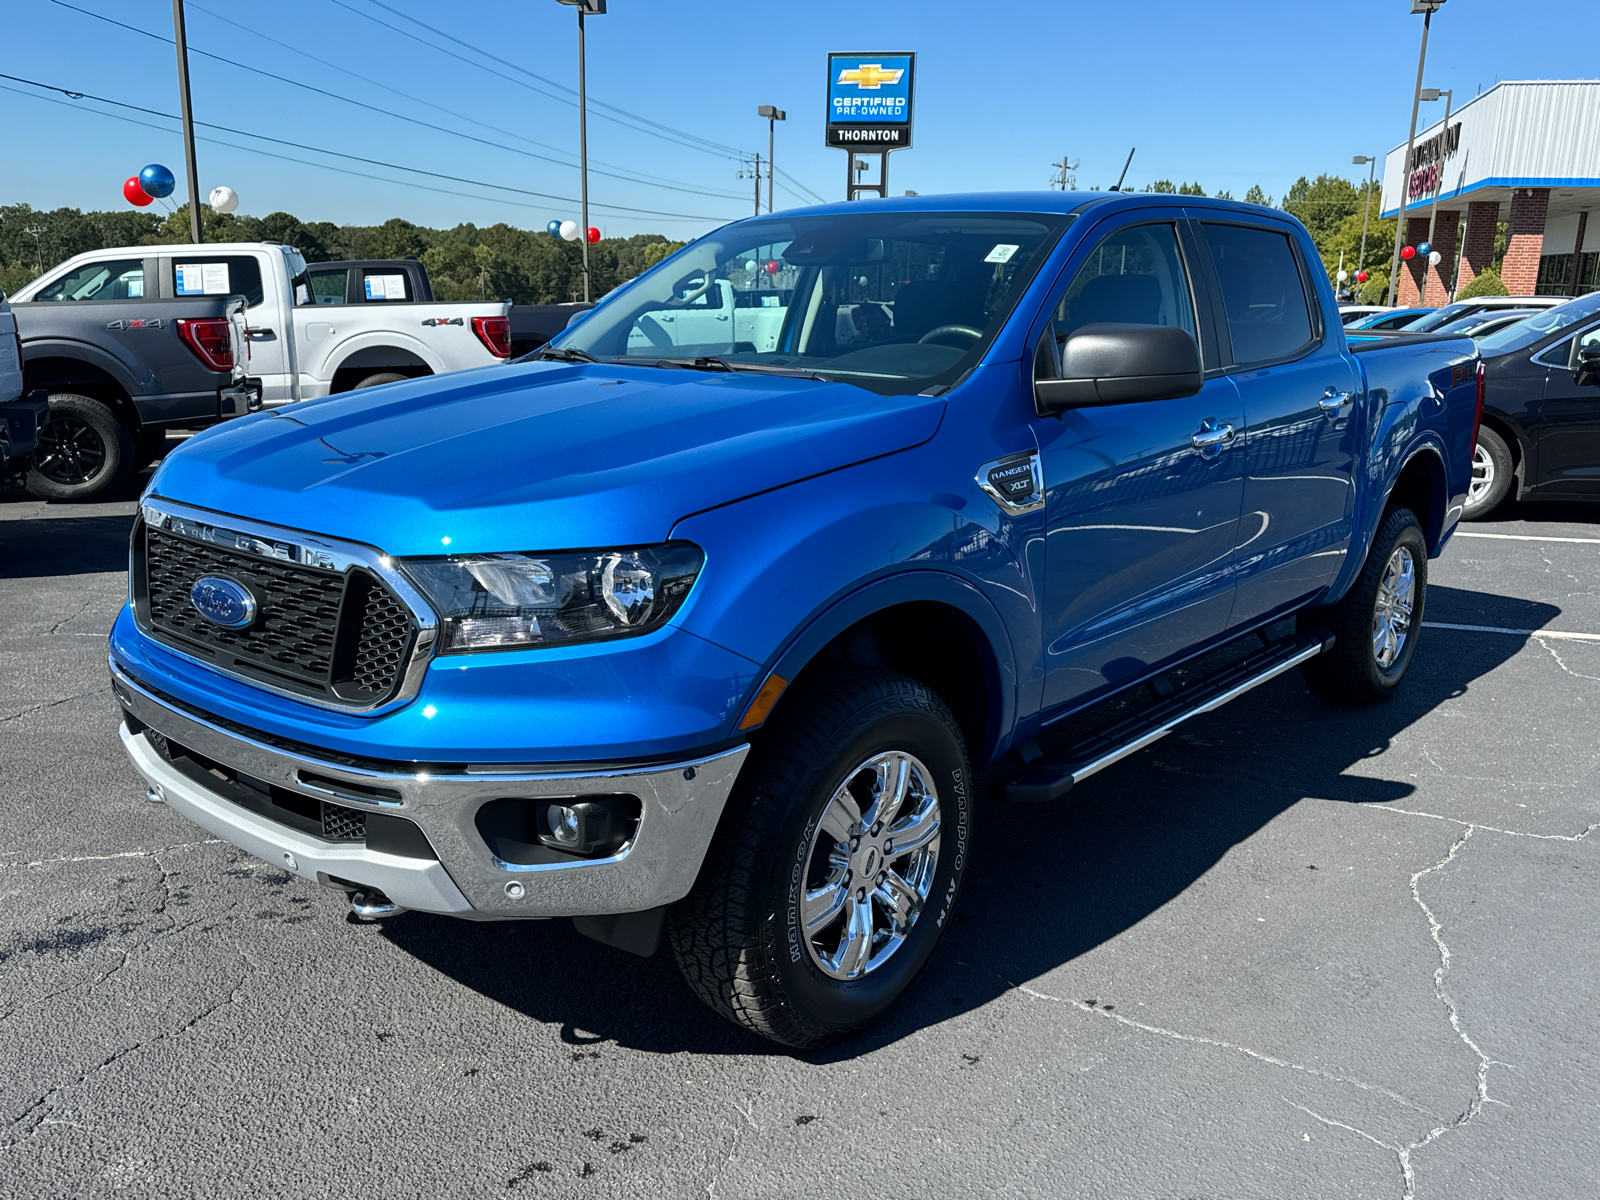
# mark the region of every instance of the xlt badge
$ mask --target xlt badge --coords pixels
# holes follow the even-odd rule
[[[1044,500],[1044,486],[1038,456],[1035,451],[1025,451],[986,463],[978,471],[976,480],[980,486],[1003,510],[1012,515],[1020,515],[1042,507]]]

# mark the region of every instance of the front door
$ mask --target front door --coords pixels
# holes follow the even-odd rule
[[[1320,328],[1315,289],[1286,229],[1204,221],[1200,227],[1209,252],[1223,309],[1220,333],[1229,348],[1230,372],[1242,399],[1247,428],[1241,440],[1244,463],[1243,506],[1235,565],[1238,587],[1231,625],[1245,625],[1303,600],[1332,583],[1349,548],[1354,510],[1354,464],[1359,450],[1361,383],[1339,335]]]
[[[1600,495],[1600,383],[1577,384],[1572,367],[1577,360],[1570,337],[1559,343],[1559,352],[1546,351],[1538,357],[1546,366],[1537,457],[1540,495]],[[1600,325],[1592,325],[1575,335],[1579,349],[1600,345]]]
[[[1046,488],[1046,581],[1043,616],[1046,651],[1045,707],[1060,711],[1147,673],[1156,665],[1221,633],[1228,623],[1234,592],[1231,564],[1241,509],[1243,412],[1232,380],[1215,373],[1194,397],[1078,409],[1034,422]],[[1115,229],[1088,253],[1061,295],[1051,321],[1057,341],[1089,322],[1126,322],[1182,328],[1197,338],[1196,299],[1174,218]]]

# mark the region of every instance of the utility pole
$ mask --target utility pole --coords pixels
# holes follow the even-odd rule
[[[1403,160],[1399,190],[1399,207],[1396,220],[1396,234],[1391,262],[1388,297],[1390,307],[1397,303],[1400,253],[1405,231],[1405,217],[1418,111],[1421,100],[1422,82],[1432,15],[1446,0],[1411,0],[1411,12],[1424,14],[1424,21],[1413,98],[1413,105],[1405,155]]]
[[[204,241],[199,206],[199,191],[189,75],[183,0],[173,0],[173,12],[183,134],[187,175],[189,217],[191,242],[198,245]]]
[[[761,158],[758,151],[754,157],[754,167],[752,174],[754,181],[754,215],[759,215],[761,211]]]
[[[769,153],[767,163],[767,179],[768,187],[767,210],[770,214],[774,210],[773,195],[773,178],[775,151],[775,122],[786,120],[786,112],[771,105],[760,105],[758,109],[758,115],[769,120]]]
[[[606,0],[557,0],[564,5],[573,7],[577,10],[579,73],[580,140],[581,220],[580,239],[582,252],[583,298],[586,303],[591,301],[589,250],[589,227],[586,122],[587,111],[586,90],[585,15],[604,15],[606,11]]]
[[[1074,172],[1080,164],[1069,161],[1068,157],[1064,155],[1061,161],[1050,164],[1057,169],[1057,173],[1052,176],[1050,183],[1051,190],[1069,190],[1069,182],[1072,186],[1070,190],[1075,190],[1076,181],[1074,176],[1068,173]]]
[[[1352,165],[1369,165],[1369,183],[1364,199],[1363,230],[1360,250],[1356,267],[1358,272],[1365,270],[1365,251],[1375,177],[1376,156],[1357,155],[1352,158]]]

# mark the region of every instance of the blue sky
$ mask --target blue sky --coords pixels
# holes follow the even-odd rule
[[[634,114],[621,121],[590,111],[592,221],[612,236],[655,230],[683,238],[752,211],[751,182],[738,178],[737,150],[765,152],[767,129],[755,107],[770,102],[789,112],[778,132],[778,165],[803,187],[779,178],[778,207],[842,197],[845,153],[823,147],[825,56],[829,50],[918,52],[916,146],[891,158],[892,192],[1043,188],[1063,153],[1076,162],[1079,187],[1113,183],[1130,146],[1138,146],[1128,181],[1136,187],[1162,177],[1241,195],[1256,182],[1277,198],[1299,174],[1354,174],[1353,153],[1382,154],[1405,136],[1421,21],[1403,0],[1067,3],[1014,0],[1004,4],[890,0],[611,0],[608,16],[589,19],[590,97]],[[561,89],[576,87],[575,16],[552,0],[482,0],[455,6],[411,0],[275,0],[270,6],[189,0],[190,46],[256,69],[257,74],[195,54],[191,64],[196,119],[318,148],[316,152],[203,129],[198,153],[202,196],[221,183],[239,192],[242,212],[290,211],[304,219],[367,223],[398,215],[426,226],[505,222],[531,228],[576,213],[576,203],[524,193],[577,197],[577,111]],[[107,208],[122,205],[120,182],[148,162],[164,162],[182,177],[182,146],[173,121],[120,109],[155,129],[93,114],[115,109],[1,79],[0,203]],[[1595,78],[1593,0],[1449,0],[1434,21],[1426,83],[1468,97],[1504,78]],[[172,47],[47,0],[7,3],[5,73],[171,114],[179,109]],[[67,0],[76,7],[170,39],[168,0]],[[639,118],[693,135],[691,146],[653,133]],[[317,151],[336,151],[409,169],[339,159]],[[290,80],[358,101],[366,108],[295,86]],[[404,19],[409,16],[459,40],[454,43]]]

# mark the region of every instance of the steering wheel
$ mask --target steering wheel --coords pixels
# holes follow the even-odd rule
[[[949,344],[939,342],[939,338],[951,335],[957,335],[969,339],[974,343],[983,337],[982,331],[971,326],[960,324],[943,324],[935,327],[917,339],[917,344]]]

